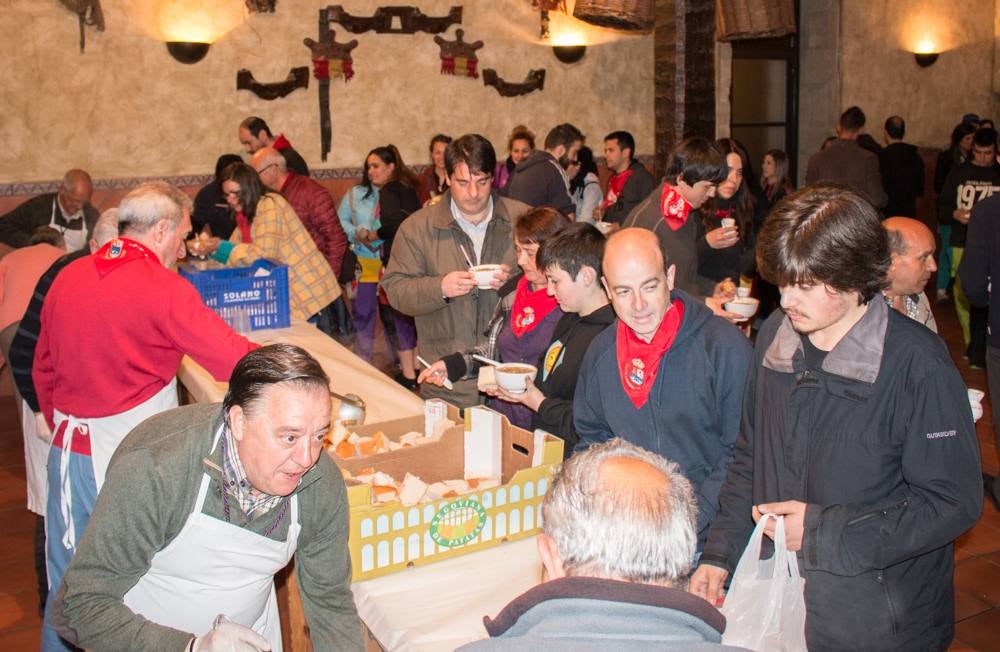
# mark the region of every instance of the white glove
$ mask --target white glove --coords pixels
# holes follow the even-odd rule
[[[216,619],[212,630],[206,634],[195,639],[192,648],[192,652],[266,652],[270,650],[270,645],[269,641],[247,627],[233,622],[221,614]]]

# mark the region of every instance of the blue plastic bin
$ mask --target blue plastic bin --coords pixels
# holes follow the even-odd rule
[[[270,260],[261,259],[247,267],[229,268],[202,271],[189,264],[179,265],[178,272],[193,284],[207,306],[211,308],[233,327],[239,329],[238,319],[243,318],[244,322],[248,321],[251,330],[282,328],[290,326],[288,267]],[[267,271],[267,275],[255,275],[262,269]]]

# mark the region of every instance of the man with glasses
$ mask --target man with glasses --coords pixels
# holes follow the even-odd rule
[[[57,192],[46,193],[30,199],[0,218],[0,243],[16,248],[28,246],[33,232],[40,226],[50,226],[62,234],[67,252],[78,251],[86,246],[92,229],[99,216],[97,209],[90,204],[93,191],[92,181],[88,173],[81,169],[72,169],[66,173]]]
[[[341,275],[347,244],[347,238],[339,219],[333,199],[327,189],[314,180],[288,169],[286,160],[279,151],[271,147],[263,147],[255,152],[250,160],[265,187],[284,196],[327,261],[335,274]],[[321,312],[317,324],[318,328],[327,334],[337,338],[342,344],[349,345],[355,332],[344,300],[342,295]],[[353,267],[347,272],[353,276]]]

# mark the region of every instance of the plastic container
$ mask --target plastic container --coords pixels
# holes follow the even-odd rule
[[[268,260],[261,259],[247,267],[229,268],[213,270],[199,270],[189,263],[178,267],[180,275],[193,284],[207,306],[217,313],[235,330],[241,331],[282,328],[290,326],[290,316],[287,266]]]

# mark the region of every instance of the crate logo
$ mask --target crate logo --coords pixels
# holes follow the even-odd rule
[[[455,547],[467,543],[479,535],[485,525],[487,516],[484,508],[478,501],[467,499],[461,499],[450,503],[442,507],[433,518],[430,524],[430,536],[436,544],[447,547]]]
[[[237,303],[255,301],[259,301],[261,298],[261,290],[257,289],[250,289],[252,290],[232,291],[227,291],[223,293],[223,303]]]

